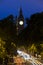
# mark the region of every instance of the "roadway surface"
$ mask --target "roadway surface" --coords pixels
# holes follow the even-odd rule
[[[30,55],[22,51],[18,50],[17,51],[18,55],[25,59],[25,60],[27,63],[27,65],[43,65],[43,63],[42,63],[35,58],[34,56],[30,56]]]

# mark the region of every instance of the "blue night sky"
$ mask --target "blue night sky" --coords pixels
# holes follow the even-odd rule
[[[0,19],[2,19],[6,17],[11,14],[15,15],[13,16],[19,15],[19,12],[21,6],[22,8],[24,17],[29,17],[33,14],[38,12],[42,12],[43,10],[43,0],[0,0]]]

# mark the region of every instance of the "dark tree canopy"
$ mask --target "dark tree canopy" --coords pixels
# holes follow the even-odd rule
[[[34,42],[43,41],[43,11],[42,13],[38,13],[31,15],[30,20],[28,17],[26,20],[27,24],[28,24],[26,28],[24,29],[20,35],[20,38],[24,40],[26,42],[28,41],[29,44],[29,40],[30,41]],[[26,43],[26,44],[27,44],[28,43]]]
[[[16,33],[17,33],[16,30],[16,26],[15,19],[13,15],[11,15],[6,18],[2,20],[0,20],[0,37],[2,37],[6,39],[9,39],[15,42],[18,46],[19,43],[20,45],[23,44],[25,45],[26,42],[28,46],[28,42],[32,41],[36,41],[34,42],[38,41],[42,41],[43,39],[43,11],[42,13],[38,13],[31,15],[30,19],[28,18],[26,18],[27,27],[24,28],[21,33],[17,36]]]

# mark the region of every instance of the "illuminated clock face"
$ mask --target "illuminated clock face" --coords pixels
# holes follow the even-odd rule
[[[19,24],[22,25],[23,25],[23,21],[20,21]]]

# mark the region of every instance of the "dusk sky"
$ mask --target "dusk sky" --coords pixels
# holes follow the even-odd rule
[[[11,14],[15,15],[13,16],[19,15],[19,12],[21,6],[22,8],[24,17],[29,17],[33,14],[39,12],[43,12],[43,0],[0,0],[0,19],[2,19],[10,15]]]

